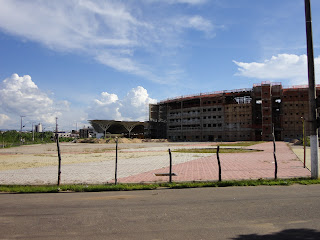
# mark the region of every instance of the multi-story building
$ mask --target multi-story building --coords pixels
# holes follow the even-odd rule
[[[307,135],[309,131],[308,115],[309,111],[308,86],[295,86],[287,88],[283,88],[281,83],[262,82],[261,84],[255,84],[251,89],[241,89],[215,92],[179,97],[162,101],[156,104],[150,104],[149,109],[149,135],[153,138],[167,138],[174,141],[227,141],[250,140],[272,140],[273,130],[275,135],[276,140],[283,140],[296,138],[300,138],[303,134],[303,122],[305,123]],[[320,96],[320,86],[317,86],[317,96]]]

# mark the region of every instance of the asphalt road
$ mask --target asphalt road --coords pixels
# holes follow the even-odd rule
[[[320,185],[306,186],[297,185],[293,186],[279,186],[210,188],[171,190],[165,189],[149,191],[86,193],[30,194],[0,194],[0,239],[160,239],[316,239],[320,239],[320,203]]]

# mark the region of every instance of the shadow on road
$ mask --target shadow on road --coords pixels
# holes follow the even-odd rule
[[[236,238],[232,238],[232,239],[239,240],[267,240],[271,239],[276,240],[290,239],[291,240],[306,240],[304,239],[312,240],[316,240],[320,239],[320,232],[312,229],[289,229],[287,230],[283,230],[283,231],[265,235],[250,234],[248,235],[241,235]]]

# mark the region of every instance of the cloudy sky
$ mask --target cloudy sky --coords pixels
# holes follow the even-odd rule
[[[31,129],[32,123],[41,123],[49,130],[53,129],[56,116],[61,129],[67,130],[81,127],[86,124],[88,119],[147,120],[148,115],[148,104],[176,96],[230,89],[251,88],[252,84],[264,81],[281,82],[285,86],[307,84],[307,67],[304,4],[303,0],[139,0],[132,1],[128,0],[74,0],[62,1],[40,0],[0,0],[0,129],[20,129],[20,116],[24,116],[25,129]],[[312,10],[314,49],[316,68],[316,80],[319,80],[320,56],[320,14],[320,1],[311,0]]]

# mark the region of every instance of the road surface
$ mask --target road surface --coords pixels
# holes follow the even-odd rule
[[[83,193],[32,194],[0,194],[0,239],[143,239],[320,239],[320,223],[319,219],[320,207],[320,185],[313,185],[309,186],[296,185],[292,186],[280,186],[240,187],[189,189],[172,190],[166,189],[143,191],[119,192]]]

